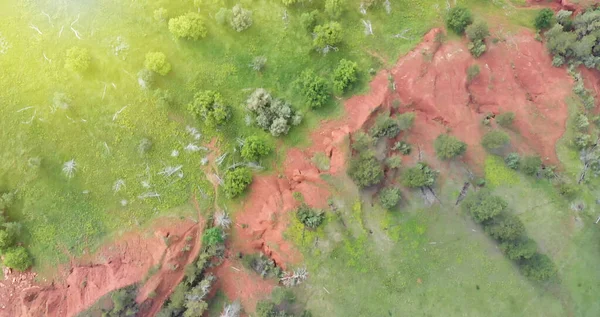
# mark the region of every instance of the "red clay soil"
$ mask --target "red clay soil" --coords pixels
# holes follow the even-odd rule
[[[34,283],[35,273],[24,274],[5,272],[5,279],[0,282],[0,316],[12,317],[51,316],[73,316],[95,303],[100,297],[113,290],[121,288],[140,281],[145,277],[150,269],[158,264],[163,262],[163,268],[150,278],[147,285],[143,287],[138,300],[142,301],[146,299],[150,291],[154,290],[158,294],[149,309],[161,306],[164,299],[179,282],[183,275],[183,267],[196,257],[200,246],[197,240],[199,224],[189,221],[163,221],[161,225],[154,227],[153,235],[137,232],[127,233],[116,242],[100,250],[89,260],[82,260],[71,264],[70,270],[58,281],[42,286]],[[189,243],[193,249],[187,253],[181,250]],[[168,269],[176,264],[179,268],[176,272]],[[169,247],[165,243],[165,238],[169,238]]]
[[[538,6],[549,7],[556,11],[561,10],[577,11],[581,9],[584,9],[598,3],[597,0],[580,0],[575,2],[568,0],[527,0],[528,5]]]

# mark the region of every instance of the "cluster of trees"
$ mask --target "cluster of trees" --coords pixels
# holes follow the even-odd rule
[[[289,103],[280,99],[274,99],[269,92],[262,88],[259,88],[254,91],[247,100],[246,105],[246,109],[254,115],[254,122],[261,128],[266,131],[268,131],[274,136],[286,135],[288,133],[291,126],[300,124],[302,120],[302,116],[299,112],[295,111]]]
[[[509,153],[505,158],[505,162],[508,167],[515,170],[520,170],[525,174],[531,176],[535,176],[539,174],[542,170],[542,161],[540,157],[536,155],[527,156],[522,159],[518,153]]]
[[[203,243],[202,250],[197,259],[192,263],[185,267],[185,275],[183,280],[176,288],[164,304],[157,317],[191,317],[202,316],[209,306],[205,300],[217,278],[213,275],[205,271],[210,267],[221,263],[212,259],[221,259],[224,254],[224,233],[220,227],[213,227],[206,230],[203,234],[202,239]]]
[[[304,97],[307,106],[312,109],[320,108],[327,103],[331,96],[331,89],[330,85],[326,79],[317,75],[311,70],[304,70],[301,74],[296,82],[296,86],[298,87],[300,92]],[[334,71],[332,78],[334,92],[337,94],[342,94],[348,89],[357,81],[358,65],[357,63],[342,58]]]
[[[376,119],[374,125],[370,128],[369,133],[373,138],[377,139],[382,137],[386,137],[391,139],[396,137],[400,132],[408,130],[413,126],[415,117],[415,112],[408,112],[398,115],[394,118],[391,117],[389,112],[384,112],[379,115]]]
[[[241,4],[236,4],[231,10],[226,8],[221,8],[215,15],[216,22],[223,25],[228,21],[230,25],[236,32],[241,32],[247,29],[251,26],[253,22],[252,17],[252,11],[246,9],[241,6]]]
[[[307,310],[304,310],[299,313],[294,313],[292,308],[298,305],[294,305],[296,301],[294,294],[290,291],[286,290],[284,294],[280,295],[274,294],[273,299],[271,300],[264,300],[257,303],[255,314],[252,316],[261,317],[311,317],[313,316],[311,312]]]
[[[6,210],[13,204],[14,198],[14,193],[3,193],[0,197],[0,253],[3,265],[7,267],[21,271],[28,269],[32,264],[32,259],[29,253],[24,247],[17,244],[17,239],[20,233],[21,225],[16,222],[7,222],[5,215]]]
[[[244,266],[245,267],[256,272],[258,274],[263,278],[267,278],[271,277],[276,278],[280,278],[284,272],[276,265],[275,261],[269,258],[261,253],[255,253],[253,254],[248,254],[243,256],[241,261]]]
[[[512,214],[508,209],[508,203],[500,197],[493,195],[488,189],[482,189],[467,196],[462,205],[463,210],[470,215],[478,223],[482,225],[486,233],[500,244],[500,248],[506,255],[510,259],[514,261],[520,266],[524,275],[535,280],[547,280],[555,275],[556,269],[552,261],[545,255],[537,252],[537,245],[532,239],[528,238],[523,224],[518,217]]]
[[[453,6],[448,12],[446,19],[446,24],[448,28],[457,34],[461,35],[465,33],[470,42],[468,46],[469,50],[474,57],[479,57],[486,51],[485,38],[490,35],[488,26],[486,22],[482,20],[474,21],[472,13],[468,8],[460,6]]]
[[[552,11],[548,9],[541,10],[536,17],[535,24],[540,30],[546,29],[552,26],[545,34],[547,41],[547,47],[554,56],[553,61],[554,66],[560,66],[567,62],[576,65],[582,64],[589,68],[600,68],[600,8],[595,9],[590,9],[574,17],[571,11],[562,10],[558,12],[554,18]]]

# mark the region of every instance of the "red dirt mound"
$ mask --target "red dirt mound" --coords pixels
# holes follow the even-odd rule
[[[150,290],[142,292],[138,299],[142,301],[146,299],[149,292],[153,290],[158,294],[151,308],[162,303],[171,290],[181,279],[183,266],[197,255],[199,248],[197,241],[199,225],[190,221],[180,222],[162,221],[162,226],[154,228],[154,236],[138,232],[127,233],[114,244],[103,248],[88,260],[82,260],[72,264],[70,269],[61,280],[46,286],[39,286],[34,283],[35,273],[24,274],[5,272],[5,279],[0,282],[0,316],[14,317],[47,316],[74,316],[96,302],[100,297],[109,292],[140,281],[144,278],[150,269],[158,264],[163,263],[163,267],[180,266],[179,272],[161,269],[149,279],[148,285],[157,286]],[[185,245],[190,245],[192,249],[189,253],[181,251]],[[165,239],[169,239],[169,245],[165,244]]]

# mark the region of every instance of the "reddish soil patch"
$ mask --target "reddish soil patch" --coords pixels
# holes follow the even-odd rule
[[[150,269],[163,262],[163,268],[151,277],[138,298],[140,302],[146,300],[149,292],[153,290],[158,294],[148,307],[149,311],[160,306],[173,287],[178,284],[183,275],[182,268],[197,256],[199,245],[197,241],[199,225],[190,221],[163,221],[160,226],[153,227],[153,235],[137,232],[128,233],[118,239],[115,243],[103,248],[88,259],[83,259],[71,264],[70,270],[64,273],[60,280],[44,286],[36,285],[34,272],[24,274],[5,272],[5,279],[0,282],[0,316],[74,316],[96,302],[104,294],[140,281],[145,277]],[[189,243],[192,249],[189,253],[181,251]],[[169,270],[174,266],[178,266],[177,270]],[[169,245],[165,244],[165,239],[169,239]]]
[[[549,7],[556,11],[563,10],[576,11],[587,8],[593,5],[597,4],[597,0],[580,0],[576,1],[568,0],[527,0],[528,5],[538,6]]]

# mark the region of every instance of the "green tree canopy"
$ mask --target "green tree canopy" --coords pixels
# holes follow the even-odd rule
[[[342,93],[351,85],[357,80],[357,76],[358,64],[354,62],[344,59],[342,59],[339,63],[333,74],[333,84],[334,88],[338,93]]]
[[[467,26],[473,22],[473,18],[471,13],[469,9],[461,6],[455,6],[450,9],[446,17],[446,24],[448,28],[458,34],[463,34]]]
[[[196,93],[193,102],[188,105],[188,109],[194,117],[204,119],[205,123],[210,126],[216,126],[224,124],[231,115],[231,108],[223,102],[221,94],[217,92],[209,90]]]
[[[229,171],[225,174],[224,185],[224,190],[228,198],[233,198],[239,195],[244,192],[247,187],[251,184],[252,180],[252,174],[249,168],[245,167],[239,167]]]
[[[502,149],[509,144],[510,140],[509,136],[505,132],[498,130],[492,130],[484,135],[482,139],[481,144],[485,149],[492,152],[501,150]]]
[[[401,193],[400,188],[396,187],[387,187],[383,189],[382,189],[379,194],[379,199],[380,203],[383,207],[387,209],[391,209],[397,205],[400,202],[401,198]]]
[[[193,12],[189,12],[181,16],[169,20],[168,25],[169,30],[175,37],[196,40],[206,37],[207,31],[201,16],[197,13]]]
[[[150,52],[146,54],[144,66],[148,69],[163,76],[167,75],[171,70],[171,65],[166,59],[166,55],[161,52]]]
[[[325,52],[329,51],[326,49],[330,47],[335,47],[341,43],[342,39],[342,28],[340,23],[336,22],[331,22],[321,25],[317,25],[314,30],[315,38],[314,36],[313,43],[314,47],[321,51]]]
[[[5,266],[20,271],[24,271],[29,268],[32,264],[32,259],[30,255],[24,247],[18,246],[9,249],[4,252],[3,257],[3,262]]]
[[[272,148],[267,142],[264,138],[254,135],[247,137],[241,150],[241,156],[245,159],[249,161],[255,161],[259,159],[264,156],[268,155],[272,150]]]
[[[351,159],[347,172],[350,177],[358,186],[363,188],[380,183],[383,179],[384,175],[382,166],[372,153],[363,153],[357,158]]]
[[[482,223],[492,219],[497,216],[506,209],[508,205],[506,201],[500,197],[493,195],[488,189],[482,189],[467,196],[467,197],[462,204],[464,210],[470,214],[476,222]]]
[[[418,162],[416,166],[406,169],[402,177],[403,184],[408,187],[413,188],[417,188],[429,186],[433,186],[436,180],[438,173],[430,168],[426,163]]]
[[[441,134],[436,138],[434,142],[434,146],[436,153],[439,158],[444,160],[451,159],[464,154],[466,152],[467,146],[466,144],[455,137],[447,134]]]

